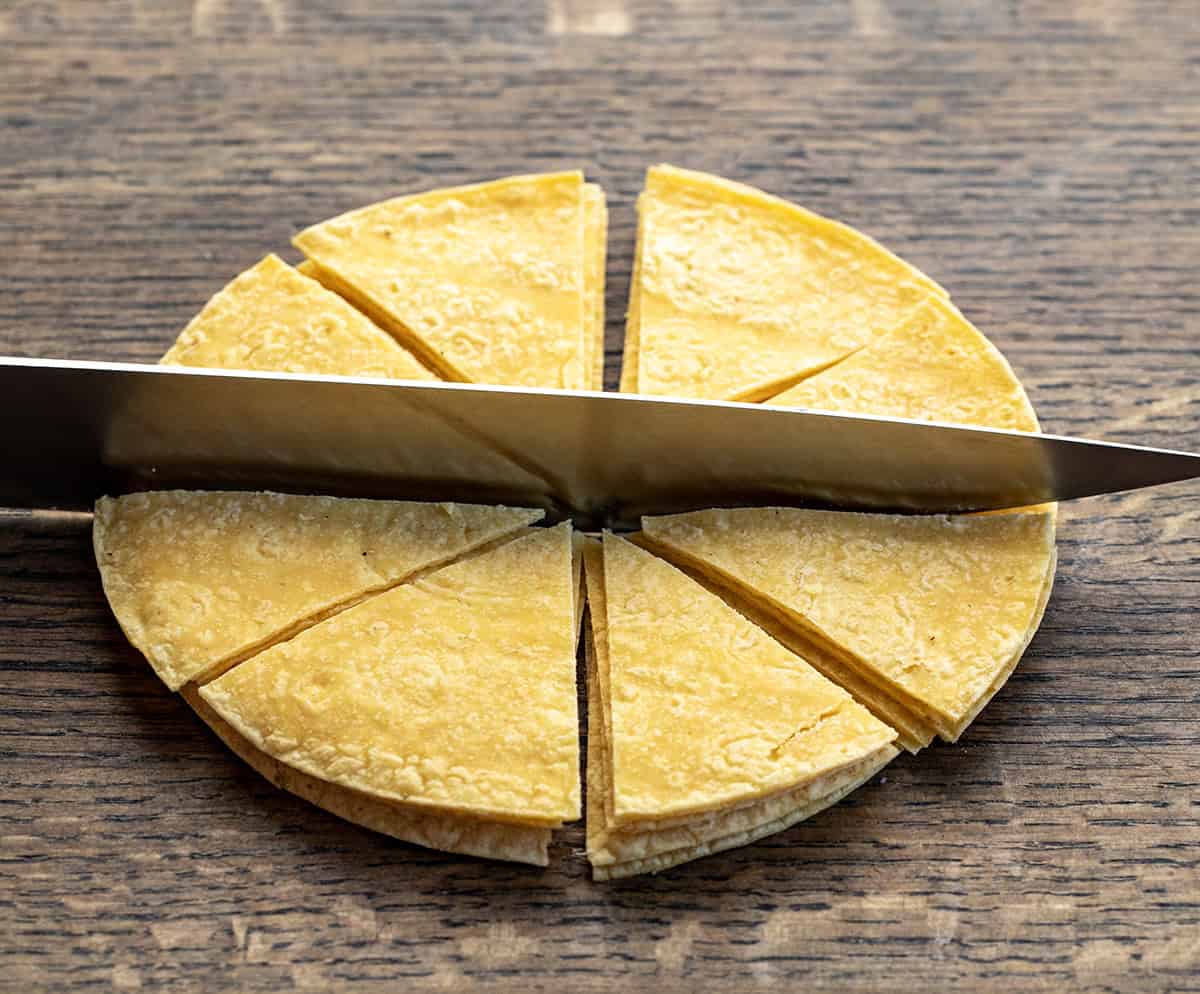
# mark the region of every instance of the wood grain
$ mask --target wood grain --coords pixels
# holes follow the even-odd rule
[[[1156,0],[840,0],[830,3],[592,0],[388,3],[213,0],[180,3],[9,0],[0,11],[0,353],[152,360],[214,290],[306,224],[384,195],[526,170],[580,165],[607,188],[612,208],[607,383],[615,384],[634,223],[632,204],[645,166],[662,159],[743,179],[860,226],[935,276],[1014,361],[1049,429],[1200,449],[1200,131],[1200,31],[1190,4]],[[844,804],[770,840],[651,878],[602,887],[587,880],[578,828],[564,833],[547,872],[444,856],[376,838],[274,790],[233,759],[127,646],[108,613],[91,560],[88,518],[21,514],[0,516],[0,990],[359,990],[694,990],[702,987],[1121,991],[1200,990],[1200,616],[1200,505],[1195,485],[1079,503],[1063,513],[1058,584],[1043,627],[1016,676],[960,743],[904,758]]]

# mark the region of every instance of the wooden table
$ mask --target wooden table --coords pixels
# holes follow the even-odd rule
[[[863,227],[939,279],[1015,363],[1049,429],[1200,449],[1200,29],[1192,3],[1107,0],[860,0],[819,3],[425,0],[419,4],[231,0],[14,2],[0,4],[0,353],[152,361],[212,292],[306,224],[385,195],[521,171],[580,166],[607,188],[612,208],[607,380],[615,384],[634,227],[633,203],[645,166],[662,159],[743,179]],[[372,836],[274,790],[231,757],[126,644],[107,611],[92,560],[87,516],[0,516],[0,990],[527,990],[866,989],[879,991],[1200,990],[1200,613],[1200,489],[1179,486],[1064,508],[1058,583],[1041,631],[1013,680],[959,744],[904,758],[844,804],[765,842],[654,877],[608,886],[588,881],[578,827],[564,833],[546,872],[449,857]]]

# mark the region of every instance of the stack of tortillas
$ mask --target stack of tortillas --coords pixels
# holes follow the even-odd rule
[[[343,817],[398,838],[448,851],[545,864],[552,830],[580,816],[575,661],[587,583],[587,851],[598,880],[656,870],[774,833],[835,802],[905,749],[957,738],[1012,671],[1040,620],[1054,575],[1054,508],[985,515],[911,517],[794,509],[715,510],[647,519],[633,536],[573,536],[569,525],[543,526],[539,509],[253,493],[164,491],[101,499],[95,510],[95,547],[106,593],[122,628],[170,689],[178,690],[234,751],[275,783]],[[645,393],[739,400],[1037,430],[1034,412],[1006,360],[952,305],[939,286],[859,232],[742,185],[665,166],[651,169],[642,198],[621,388]],[[384,201],[312,227],[294,240],[308,258],[297,270],[272,255],[235,279],[188,325],[162,361],[182,365],[593,389],[602,388],[606,214],[603,192],[577,173],[517,177]]]

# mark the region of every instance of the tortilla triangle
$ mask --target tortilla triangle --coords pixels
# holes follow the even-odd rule
[[[344,300],[273,255],[268,256],[238,276],[213,297],[183,331],[161,360],[162,364],[249,370],[378,377],[408,380],[428,380],[436,378],[414,356]]]
[[[674,567],[628,542],[606,534],[603,549],[591,542],[586,550],[591,625],[589,647],[588,851],[598,879],[657,869],[765,835],[825,806],[892,758],[895,733],[823,677]]]
[[[918,307],[904,322],[839,363],[771,399],[770,404],[925,420],[932,420],[1036,432],[1038,421],[1024,390],[1005,357],[947,299],[931,298]]]
[[[860,232],[755,189],[714,176],[664,165],[651,168],[639,203],[639,226],[623,388],[643,393],[744,401],[762,401],[854,352],[901,321],[923,301],[946,293],[936,283]]]
[[[318,268],[321,281],[339,292],[447,380],[583,390],[591,382],[589,329],[585,329],[585,226],[583,177],[577,172],[510,177],[476,185],[438,190],[377,203],[315,225],[296,236],[294,242]]]
[[[518,824],[554,827],[579,816],[579,792],[574,630],[575,598],[570,525],[535,531],[375,596],[255,656],[199,689],[201,697],[252,746],[305,774],[381,800],[426,810]]]
[[[585,324],[588,352],[587,367],[589,374],[587,385],[590,390],[602,391],[604,386],[605,302],[608,216],[604,192],[598,184],[588,183],[583,187],[584,242]]]
[[[144,654],[159,676],[173,691],[190,681],[202,681],[339,608],[513,533],[544,515],[538,510],[464,504],[381,501],[264,493],[204,491],[156,491],[102,499],[96,503],[93,533],[96,558],[109,604],[131,643]]]
[[[952,742],[1006,680],[1039,624],[1054,575],[1054,509],[1000,515],[912,516],[779,508],[714,510],[643,519],[643,541],[656,551],[695,570],[774,615],[786,627],[823,647],[810,660],[837,681],[843,673],[866,684],[926,737],[935,733]]]

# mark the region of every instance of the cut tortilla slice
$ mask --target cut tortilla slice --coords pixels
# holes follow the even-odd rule
[[[604,833],[589,837],[589,858],[592,862],[594,879],[600,881],[624,878],[644,873],[655,873],[704,856],[749,844],[786,829],[828,808],[871,779],[896,756],[896,750],[890,746],[830,777],[820,778],[801,790],[766,799],[748,807],[721,814],[692,826],[641,829],[626,833]],[[602,803],[597,796],[605,787],[603,766],[598,760],[600,748],[589,745],[588,772],[588,807]]]
[[[574,642],[577,648],[581,635],[586,604],[586,584],[583,568],[583,561],[585,537],[583,533],[575,531],[572,535],[572,564],[573,576],[572,585],[574,593]]]
[[[546,827],[500,822],[415,807],[377,798],[301,772],[255,747],[206,703],[194,684],[182,688],[182,696],[231,751],[278,788],[283,789],[343,819],[393,838],[432,849],[478,857],[547,866],[552,830]],[[584,607],[581,535],[572,535],[572,561],[576,641]],[[535,530],[526,528],[524,534],[536,534]]]
[[[93,533],[96,558],[109,604],[130,642],[143,653],[164,683],[173,691],[190,681],[202,681],[339,608],[513,534],[544,515],[540,510],[464,504],[381,501],[245,492],[156,491],[97,501]]]
[[[296,236],[294,242],[318,268],[320,281],[338,292],[396,338],[443,378],[460,381],[585,390],[593,377],[589,364],[591,328],[585,328],[585,191],[581,172],[521,176],[392,199],[356,210],[314,226]]]
[[[829,369],[815,375],[768,401],[774,405],[959,423],[1025,431],[1038,431],[1038,420],[1024,390],[1005,357],[947,300],[931,297],[898,326]]]
[[[767,797],[743,806],[716,811],[710,816],[660,826],[649,822],[626,830],[609,828],[603,814],[610,789],[607,778],[608,748],[599,706],[591,706],[588,715],[587,792],[587,848],[595,880],[619,879],[647,872],[658,872],[703,856],[747,844],[783,830],[837,802],[871,778],[896,756],[896,750],[889,746],[833,774],[817,778],[796,789]],[[588,701],[599,702],[601,697],[598,686],[596,642],[589,631],[587,642]]]
[[[774,616],[782,625],[823,649],[810,660],[828,676],[858,690],[860,698],[879,715],[899,714],[908,729],[953,742],[1008,677],[1040,623],[1054,575],[1054,509],[1001,515],[909,516],[775,508],[706,511],[644,519],[642,541],[657,552],[701,574]]]
[[[694,580],[707,590],[733,606],[740,613],[792,652],[804,659],[825,676],[837,683],[877,717],[897,732],[896,744],[913,753],[930,744],[936,734],[934,730],[915,724],[910,715],[896,707],[871,684],[839,664],[826,645],[807,636],[788,622],[786,615],[764,600],[751,598],[741,594],[728,583],[715,576],[706,574],[668,554],[668,559],[675,561]],[[627,536],[629,540],[653,552],[653,543],[641,531]]]
[[[583,202],[585,314],[584,326],[587,337],[587,369],[589,373],[588,387],[596,392],[604,389],[605,301],[608,214],[604,192],[598,184],[588,183],[583,186]]]
[[[566,524],[526,535],[371,598],[251,658],[200,689],[201,697],[252,746],[306,775],[382,800],[428,811],[551,828],[578,817],[580,802],[574,632],[575,597],[570,526]]]
[[[647,225],[638,221],[628,307],[627,311],[622,365],[619,383],[619,392],[639,393],[640,335],[641,311],[640,303],[642,279],[641,274],[643,247]],[[648,210],[643,204],[647,194],[643,193],[638,197],[637,206],[639,219],[645,216]]]
[[[843,361],[770,400],[770,404],[968,424],[1033,432],[1040,428],[1033,407],[1007,360],[949,301],[935,298],[925,301],[909,319]],[[937,719],[915,722],[911,710],[920,708],[919,702],[897,703],[885,687],[875,687],[861,674],[826,654],[822,668],[900,732],[902,745],[912,750],[927,744],[938,730]],[[1024,645],[1033,634],[1052,587],[1055,558],[1045,550],[1040,529],[1033,529],[1031,555],[1049,562]],[[977,704],[954,723],[953,734],[958,734],[1002,684],[1018,659],[1013,653],[1008,664],[999,665],[991,688],[979,697]],[[770,621],[758,620],[791,646],[804,636],[776,614],[777,627],[770,629]],[[1053,533],[1054,505],[1005,513],[1048,513]],[[749,604],[750,612],[765,606]]]
[[[273,784],[345,820],[399,840],[434,849],[478,857],[519,862],[540,866],[548,865],[548,847],[552,833],[550,828],[503,823],[427,811],[378,799],[300,772],[257,748],[218,715],[204,700],[195,685],[183,688],[182,695],[197,713],[238,757]]]
[[[599,879],[661,868],[768,834],[816,810],[893,757],[895,733],[844,692],[674,567],[622,539],[606,534],[602,552],[593,541],[586,550],[590,616],[589,775],[588,852]]]
[[[765,400],[857,350],[902,321],[927,298],[947,295],[936,283],[862,233],[756,189],[710,175],[663,165],[650,168],[639,204],[639,228],[623,388],[649,394],[747,401]]]
[[[161,360],[162,364],[218,368],[392,378],[406,380],[429,380],[437,378],[391,337],[338,296],[271,254],[238,276],[212,298],[184,330]]]

